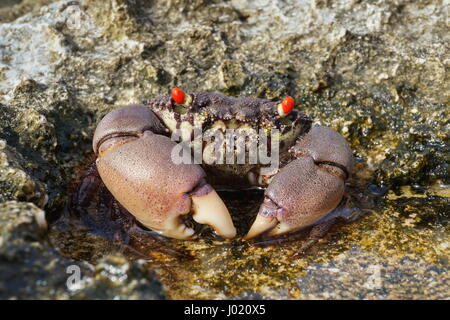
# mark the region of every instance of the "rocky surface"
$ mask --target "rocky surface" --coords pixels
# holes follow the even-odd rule
[[[129,264],[125,258],[119,255],[108,256],[100,260],[95,266],[83,261],[76,261],[62,257],[46,240],[45,233],[34,218],[44,212],[31,203],[12,201],[0,203],[0,299],[116,299],[122,297],[129,299],[163,299],[165,296],[154,272],[141,263]]]
[[[397,298],[448,299],[450,295],[448,272],[449,243],[448,228],[450,170],[449,165],[449,27],[445,1],[325,1],[274,1],[256,0],[202,1],[87,0],[81,1],[24,1],[18,6],[0,9],[0,267],[0,298],[253,298]],[[188,91],[201,90],[278,99],[287,95],[293,96],[301,109],[321,123],[337,130],[348,139],[359,161],[349,186],[363,194],[389,189],[386,197],[377,197],[369,208],[356,201],[351,203],[364,214],[354,223],[337,227],[306,257],[293,262],[286,258],[298,242],[280,247],[253,247],[238,241],[222,244],[209,241],[181,244],[196,253],[198,260],[163,267],[138,261],[128,263],[121,255],[105,256],[92,264],[60,253],[57,242],[52,244],[32,219],[45,213],[50,225],[61,215],[75,177],[92,156],[91,143],[94,126],[105,113],[123,104],[138,103],[166,92],[176,85]],[[86,277],[85,284],[71,291],[65,286],[68,266],[75,263]],[[239,206],[238,197],[228,200],[237,215],[254,209]]]

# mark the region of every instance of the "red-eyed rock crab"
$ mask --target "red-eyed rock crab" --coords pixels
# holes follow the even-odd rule
[[[318,125],[312,127],[312,120],[295,108],[293,98],[289,97],[277,102],[251,97],[229,97],[217,93],[197,92],[186,94],[180,89],[174,88],[171,95],[154,98],[144,105],[128,105],[110,112],[98,123],[93,140],[93,148],[97,158],[79,185],[75,200],[78,206],[88,206],[91,197],[104,185],[118,202],[119,210],[115,211],[115,223],[125,224],[129,233],[145,233],[147,228],[166,237],[181,239],[192,239],[196,237],[194,224],[207,224],[221,237],[229,239],[236,237],[236,231],[227,208],[213,187],[223,187],[228,189],[265,188],[264,199],[254,222],[245,236],[245,240],[260,236],[271,237],[289,233],[327,221],[326,216],[338,206],[344,194],[345,184],[353,165],[352,150],[342,136],[335,131]],[[236,132],[245,133],[243,146],[238,144],[227,153],[215,153],[238,136]],[[250,159],[251,147],[259,143],[264,142],[255,161],[235,162],[241,155]],[[274,161],[263,161],[263,153]],[[217,138],[229,133],[224,140]],[[105,206],[114,205],[110,200]],[[194,153],[200,150],[200,157]],[[184,152],[183,159],[178,156]]]

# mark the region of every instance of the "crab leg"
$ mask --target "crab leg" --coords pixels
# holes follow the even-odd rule
[[[315,223],[337,207],[343,196],[345,188],[345,182],[351,170],[353,163],[352,151],[343,137],[333,130],[319,126],[314,126],[308,133],[297,141],[290,151],[294,155],[294,160],[280,170],[273,178],[265,192],[265,198],[260,208],[255,221],[244,239],[250,239],[267,232],[269,236],[275,236],[302,229]]]
[[[191,239],[195,237],[193,229],[186,226],[182,217],[192,212],[194,221],[210,225],[221,237],[233,238],[236,234],[229,212],[213,188],[206,183],[204,170],[197,164],[174,163],[171,158],[171,151],[177,144],[165,135],[169,132],[149,108],[139,105],[132,105],[115,110],[104,117],[97,128],[94,137],[93,147],[98,156],[96,164],[100,175],[107,188],[119,202],[145,226],[166,236],[179,239]]]

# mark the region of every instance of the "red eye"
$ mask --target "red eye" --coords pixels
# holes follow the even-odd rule
[[[172,91],[172,99],[178,104],[184,104],[185,100],[185,94],[183,90],[179,88],[173,88]]]
[[[292,97],[288,96],[282,100],[282,109],[284,114],[289,114],[287,113],[291,112],[294,107],[294,99]]]

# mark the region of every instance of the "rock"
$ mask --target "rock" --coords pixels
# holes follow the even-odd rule
[[[298,278],[298,288],[303,298],[308,299],[389,299],[393,300],[402,299],[413,299],[418,296],[427,295],[429,299],[446,297],[447,283],[450,279],[445,269],[428,265],[407,257],[400,259],[379,257],[369,254],[356,247],[338,257],[334,261],[327,264],[312,265],[305,269],[305,275]],[[407,282],[408,292],[401,287]]]
[[[35,216],[44,212],[32,203],[9,201],[0,204],[0,299],[98,299],[164,299],[161,286],[153,271],[149,270],[140,262],[129,264],[121,255],[107,256],[95,267],[88,263],[64,258],[54,249],[49,247],[45,240],[45,236],[35,220]],[[79,273],[79,278],[75,278]]]
[[[25,165],[24,160],[18,152],[7,145],[6,140],[0,139],[0,184],[2,191],[0,195],[0,201],[3,202],[9,200],[13,200],[32,201],[38,204],[42,207],[45,205],[47,197],[44,184],[32,178],[26,171],[23,166]]]
[[[203,1],[80,0],[38,1],[25,0],[14,7],[0,10],[0,238],[9,240],[0,244],[1,278],[0,296],[7,298],[110,298],[118,296],[126,298],[343,298],[351,296],[361,298],[448,298],[448,285],[442,284],[448,267],[448,187],[450,183],[449,154],[449,97],[446,8],[441,1],[416,2],[403,0],[353,1],[265,1],[261,0]],[[239,242],[217,244],[205,241],[183,244],[202,258],[201,263],[182,263],[161,269],[149,262],[166,288],[163,294],[154,273],[143,262],[127,262],[119,255],[100,252],[93,263],[74,261],[64,250],[63,255],[43,238],[32,215],[44,212],[51,226],[62,214],[77,175],[92,159],[91,141],[95,125],[104,114],[124,104],[139,103],[168,91],[171,87],[182,87],[187,91],[204,90],[277,99],[291,95],[302,111],[343,134],[350,143],[358,160],[349,186],[365,194],[369,185],[376,185],[381,190],[390,189],[387,197],[375,201],[370,210],[354,203],[365,214],[351,225],[333,229],[330,236],[316,247],[313,255],[293,263],[285,259],[298,243],[282,247],[249,247]],[[381,274],[386,274],[383,292],[366,289],[361,260],[381,266]],[[78,264],[87,278],[81,289],[68,292],[66,268]],[[323,294],[319,292],[334,269],[354,269]],[[253,203],[240,206],[230,200],[237,215],[244,211],[251,216]],[[355,288],[350,294],[342,289],[349,283],[355,283]],[[176,281],[180,276],[189,279],[181,286]],[[429,295],[419,291],[419,287],[427,288]],[[421,278],[413,274],[414,267]]]
[[[19,17],[25,14],[39,10],[42,6],[47,5],[55,0],[5,0],[0,5],[0,23],[9,22],[13,21]]]

